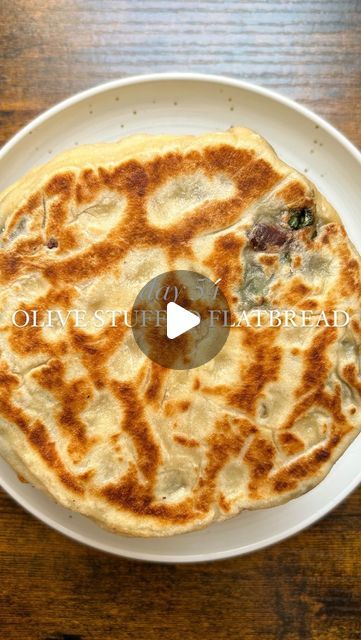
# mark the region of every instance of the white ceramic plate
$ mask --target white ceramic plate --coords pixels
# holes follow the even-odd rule
[[[306,109],[270,91],[236,80],[213,76],[174,73],[131,78],[108,83],[77,95],[54,107],[33,121],[6,144],[0,153],[0,190],[14,181],[35,165],[45,162],[56,153],[78,144],[114,140],[136,132],[184,134],[227,129],[232,123],[255,129],[269,141],[284,160],[311,178],[339,212],[355,245],[361,250],[361,231],[359,221],[361,194],[361,155],[354,146],[330,125]],[[163,562],[186,562],[218,559],[254,551],[281,540],[310,525],[333,508],[354,489],[361,480],[361,435],[351,445],[321,484],[305,495],[279,507],[251,512],[243,512],[237,517],[202,531],[164,539],[140,539],[123,537],[107,533],[87,518],[64,509],[36,489],[20,482],[15,474],[4,462],[0,462],[0,481],[5,490],[30,512],[55,529],[77,540],[102,550],[131,558]]]

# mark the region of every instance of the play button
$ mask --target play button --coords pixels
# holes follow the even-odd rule
[[[173,302],[169,302],[167,305],[167,318],[166,323],[167,337],[172,340],[199,325],[201,320],[199,316],[192,312],[188,311],[179,305]]]
[[[220,282],[214,282],[200,273],[184,270],[178,270],[163,273],[151,279],[140,291],[134,303],[132,311],[132,330],[137,345],[150,360],[164,367],[178,370],[199,367],[214,358],[224,346],[229,333],[229,309],[226,298],[222,292]]]

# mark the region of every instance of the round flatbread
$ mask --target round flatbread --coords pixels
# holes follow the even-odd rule
[[[195,136],[137,136],[115,143],[87,145],[66,152],[31,172],[0,195],[1,246],[0,253],[0,452],[24,479],[47,492],[63,505],[91,517],[111,531],[138,536],[164,536],[193,530],[247,510],[277,505],[303,493],[319,483],[359,431],[361,424],[360,334],[360,258],[349,241],[338,215],[310,181],[280,160],[264,139],[248,129],[234,128],[227,132]],[[158,274],[188,269],[219,283],[232,313],[233,326],[223,349],[205,365],[188,370],[177,370],[154,363],[137,347],[131,327],[110,321],[112,310],[130,310],[143,286]],[[256,325],[253,314],[255,310],[293,312],[289,325]],[[350,320],[345,326],[332,326],[334,310],[346,311]],[[83,327],[70,315],[64,327],[60,315],[76,309],[83,311]],[[43,322],[49,309],[58,318],[51,328]],[[100,327],[94,316],[101,309],[108,320]],[[249,325],[236,326],[240,318],[251,318]],[[30,318],[27,326],[21,326],[21,318]]]

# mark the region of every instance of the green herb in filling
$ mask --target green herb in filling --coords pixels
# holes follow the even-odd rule
[[[314,223],[314,216],[312,210],[309,208],[302,208],[304,209],[293,210],[288,220],[288,224],[293,230],[297,230],[311,225]]]

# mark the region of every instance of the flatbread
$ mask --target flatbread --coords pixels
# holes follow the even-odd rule
[[[349,241],[338,215],[310,181],[280,160],[264,139],[248,129],[234,128],[227,132],[195,136],[135,136],[116,143],[88,145],[64,152],[45,165],[36,168],[0,195],[1,246],[0,253],[0,453],[24,479],[44,490],[62,505],[83,513],[111,531],[137,536],[164,536],[194,530],[249,509],[275,506],[307,491],[320,482],[360,430],[360,258]],[[188,372],[163,368],[149,360],[137,347],[131,330],[124,326],[97,328],[92,320],[95,310],[130,309],[139,290],[158,273],[181,269],[192,270],[220,283],[235,318],[258,309],[294,309],[296,326],[233,327],[221,352],[209,362]],[[19,327],[13,325],[12,314],[17,311],[76,309],[86,310],[87,326]],[[347,311],[351,319],[346,327],[300,326],[303,311],[330,316],[335,309]]]

